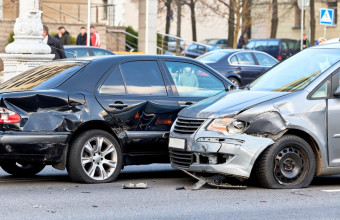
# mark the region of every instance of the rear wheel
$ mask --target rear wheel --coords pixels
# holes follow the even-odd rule
[[[232,82],[235,86],[240,87],[241,85],[239,80],[234,77],[229,77],[228,80]]]
[[[115,180],[120,172],[122,165],[122,154],[120,146],[114,137],[107,132],[100,130],[89,130],[77,136],[73,142],[68,157],[67,169],[71,179],[76,182],[91,183],[102,183],[111,182]]]
[[[269,188],[298,188],[307,187],[311,182],[314,176],[316,167],[315,156],[313,151],[308,143],[301,138],[293,135],[285,135],[278,139],[274,145],[265,150],[259,159],[256,169],[259,183],[264,187]]]
[[[44,169],[45,165],[36,163],[31,163],[19,162],[9,161],[1,164],[2,169],[6,172],[15,176],[21,177],[25,177],[32,176],[38,173]]]

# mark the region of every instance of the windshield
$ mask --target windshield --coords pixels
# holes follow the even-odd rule
[[[197,58],[196,59],[202,62],[216,62],[218,61],[227,55],[231,53],[232,52],[222,51],[213,51],[215,52],[210,52],[203,55]]]
[[[312,48],[303,51],[286,60],[268,71],[252,83],[251,82],[250,88],[251,90],[262,91],[287,92],[294,92],[303,89],[315,79],[329,68],[340,60],[340,54],[338,50],[334,49],[320,49]]]
[[[61,62],[53,62],[52,64],[44,65],[27,71],[7,81],[0,85],[0,90],[20,90],[43,89],[48,89],[53,88],[57,86],[76,72],[84,66],[84,63],[79,63],[71,62],[73,63]]]

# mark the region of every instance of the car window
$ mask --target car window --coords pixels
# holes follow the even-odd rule
[[[245,47],[245,49],[253,49],[255,45],[255,41],[250,41]]]
[[[255,48],[257,50],[266,49],[267,47],[267,43],[269,42],[262,40],[258,41],[256,41]]]
[[[236,65],[240,63],[238,61],[236,55],[235,55],[231,57],[230,60],[230,64]]]
[[[197,45],[195,44],[191,44],[193,45],[189,45],[188,48],[189,51],[195,51],[197,49]]]
[[[284,40],[282,43],[282,49],[287,49],[288,47],[286,42]]]
[[[255,62],[252,56],[249,52],[245,52],[247,53],[240,53],[236,54],[238,61],[240,65],[255,65]]]
[[[259,65],[269,67],[273,66],[278,63],[277,62],[277,61],[271,57],[267,55],[262,53],[258,53],[254,52],[253,54],[254,54],[259,64]]]
[[[121,64],[121,70],[123,75],[123,79],[126,84],[127,93],[130,94],[140,95],[157,96],[166,96],[167,94],[165,87],[164,81],[160,70],[158,65],[156,61],[136,61],[132,62],[129,62]]]
[[[279,40],[270,40],[268,43],[267,48],[272,50],[280,48],[279,47]]]
[[[330,84],[328,80],[324,83],[324,84],[319,87],[312,95],[311,98],[327,98],[328,96],[328,91],[330,86],[329,86]]]
[[[205,55],[200,56],[197,58],[196,59],[196,60],[200,60],[198,61],[209,63],[207,62],[213,63],[211,62],[216,62],[227,56],[227,55],[231,53],[232,52],[226,51],[221,50],[219,51],[215,51],[207,53],[203,54]]]
[[[193,64],[188,63],[174,62],[165,62],[168,69],[174,82],[180,97],[209,97],[218,93],[225,90],[225,88],[222,81],[217,78],[213,75],[200,67]]]
[[[97,49],[92,49],[92,51],[95,57],[96,56],[102,56],[107,55],[111,55],[113,54],[109,52],[109,51]]]
[[[121,73],[119,68],[116,68],[108,77],[103,84],[100,89],[99,92],[103,94],[114,94],[119,95],[126,94],[126,92],[123,80],[122,79]]]
[[[296,50],[297,49],[296,46],[297,45],[296,41],[291,40],[289,41],[288,42],[288,48],[291,50]]]
[[[76,48],[74,49],[67,49],[65,50],[65,54],[67,58],[73,58],[74,56],[77,57],[86,57],[90,56],[87,48]]]
[[[0,90],[29,90],[34,89],[32,90],[43,89],[50,89],[56,87],[74,74],[78,71],[85,65],[84,63],[70,62],[54,62],[47,65],[43,65],[33,69],[31,69],[17,76],[10,79],[10,80],[6,81],[0,85]]]
[[[208,51],[206,47],[202,45],[198,45],[198,50],[197,48],[198,52],[204,53]]]

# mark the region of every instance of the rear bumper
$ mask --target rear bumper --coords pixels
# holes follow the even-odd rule
[[[69,132],[0,132],[0,161],[13,160],[17,161],[36,162],[43,162],[52,164],[60,161],[62,158],[64,152],[67,148],[67,141],[70,134]]]

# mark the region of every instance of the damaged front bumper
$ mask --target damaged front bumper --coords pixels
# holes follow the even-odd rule
[[[172,167],[194,172],[203,172],[224,174],[247,179],[250,175],[251,171],[256,160],[263,150],[274,143],[273,139],[244,134],[230,135],[224,135],[218,132],[208,131],[204,129],[210,122],[208,119],[195,133],[189,135],[176,133],[172,128],[170,135],[169,149]]]
[[[43,162],[47,164],[53,164],[59,162],[63,158],[64,152],[67,148],[67,140],[70,134],[69,132],[0,132],[0,161],[6,161],[10,160],[30,162]]]

